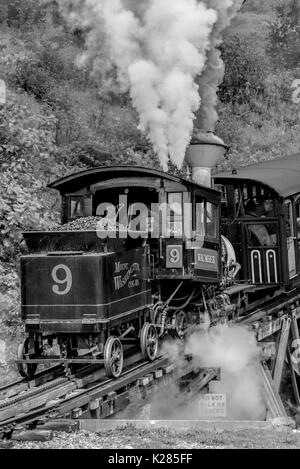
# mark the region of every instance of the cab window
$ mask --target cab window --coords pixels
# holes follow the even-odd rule
[[[71,198],[70,196],[69,215],[69,219],[73,220],[77,218],[82,217],[92,216],[92,197],[82,196],[72,196]]]
[[[168,193],[168,226],[170,230],[170,236],[183,237],[183,194],[180,192],[176,193]]]
[[[205,201],[198,195],[196,195],[195,202],[195,218],[196,224],[195,222],[196,235],[202,237],[206,236],[205,235]]]
[[[228,185],[227,187],[223,185],[217,185],[216,184],[215,189],[219,191],[221,195],[221,218],[228,218]]]
[[[218,213],[216,205],[209,202],[207,202],[206,205],[206,236],[209,238],[216,238],[217,236],[217,213]]]
[[[193,228],[195,231],[196,236],[201,238],[205,237],[209,238],[216,239],[217,235],[217,223],[218,207],[214,204],[203,199],[200,195],[196,194],[195,197],[194,212],[195,216],[194,221]]]

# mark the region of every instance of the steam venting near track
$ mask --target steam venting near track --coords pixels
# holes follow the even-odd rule
[[[187,340],[184,350],[186,354],[192,354],[195,368],[200,367],[221,367],[221,381],[215,381],[210,384],[210,391],[217,394],[226,394],[227,398],[226,415],[225,420],[264,420],[266,416],[266,405],[263,397],[261,381],[258,370],[260,359],[260,351],[253,333],[243,326],[238,325],[228,326],[223,324],[215,327],[195,331]],[[162,386],[154,396],[151,404],[150,419],[202,419],[199,403],[199,393],[196,391],[187,395],[180,393],[177,386],[174,382],[166,387]],[[182,360],[182,345],[178,342],[166,343],[164,350],[172,357],[174,361],[185,366]],[[211,419],[219,419],[214,414]]]
[[[86,44],[87,48],[84,59],[92,60],[95,73],[100,73],[102,81],[111,76],[110,71],[116,66],[118,85],[123,92],[129,91],[133,104],[139,115],[139,127],[150,139],[164,169],[167,169],[168,156],[179,169],[182,165],[186,150],[192,135],[195,116],[197,127],[213,131],[218,117],[216,112],[217,88],[223,78],[224,68],[217,46],[222,42],[222,32],[227,27],[242,5],[243,0],[76,0],[70,2],[60,0],[61,7],[67,18],[74,24],[85,28],[89,31]],[[108,80],[105,86],[114,87],[113,80]]]

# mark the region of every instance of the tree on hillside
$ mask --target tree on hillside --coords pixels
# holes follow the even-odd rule
[[[258,14],[263,14],[273,12],[276,2],[278,3],[279,0],[244,0],[242,12],[252,12]]]
[[[222,83],[219,88],[219,98],[222,103],[231,103],[233,112],[237,103],[239,105],[243,104],[252,105],[257,97],[263,95],[265,87],[264,83],[266,72],[266,62],[252,50],[247,47],[247,45],[242,42],[238,36],[233,36],[224,41],[221,46],[222,57],[225,64],[225,75]]]
[[[39,0],[0,0],[0,23],[6,23],[8,27],[13,27],[19,29],[25,27],[30,24],[31,25],[35,24],[43,18],[45,11],[41,7]]]
[[[274,21],[269,24],[269,44],[268,51],[275,65],[280,67],[284,67],[291,69],[300,66],[300,0],[293,0],[280,4],[276,9],[276,17]]]

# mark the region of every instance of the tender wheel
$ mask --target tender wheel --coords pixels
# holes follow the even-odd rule
[[[37,368],[37,364],[31,364],[17,363],[17,367],[19,372],[22,377],[27,378],[31,378],[35,373]],[[20,344],[18,349],[17,358],[18,360],[25,359],[25,356],[28,352],[29,338],[26,338],[23,343]]]
[[[104,353],[104,364],[107,376],[110,378],[117,378],[121,375],[122,371],[124,358],[123,357],[123,348],[120,340],[116,337],[110,336],[105,344]]]
[[[156,329],[154,325],[147,322],[143,325],[143,327],[141,333],[141,339],[140,337],[142,356],[143,354],[143,358],[147,360],[154,361],[156,357],[158,349],[158,338]]]

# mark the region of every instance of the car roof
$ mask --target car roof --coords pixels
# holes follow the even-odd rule
[[[122,177],[132,177],[136,178],[147,177],[151,177],[163,179],[178,183],[191,188],[191,187],[204,189],[209,192],[215,195],[219,192],[206,186],[201,186],[190,180],[181,178],[162,171],[151,168],[139,167],[140,166],[114,165],[112,166],[102,166],[81,171],[59,179],[49,184],[48,187],[56,189],[62,193],[70,191],[77,187],[81,187],[91,185],[99,182]]]
[[[218,173],[214,176],[214,182],[217,184],[228,184],[233,183],[239,180],[247,182],[258,182],[270,189],[276,192],[279,197],[284,198],[295,194],[300,193],[300,152],[289,156],[277,159],[263,161],[247,166],[240,167],[233,171]]]

